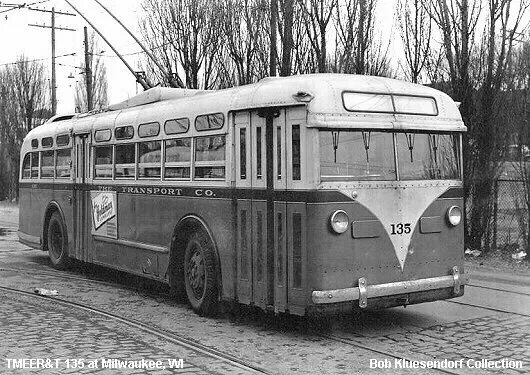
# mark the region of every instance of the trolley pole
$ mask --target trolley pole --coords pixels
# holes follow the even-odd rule
[[[92,85],[92,79],[91,62],[89,54],[88,35],[87,31],[87,27],[85,25],[84,30],[84,36],[85,58],[85,77],[87,96],[87,100],[88,112],[94,109],[93,108]]]

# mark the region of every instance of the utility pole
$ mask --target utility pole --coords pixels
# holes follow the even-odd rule
[[[75,31],[75,29],[68,28],[64,27],[57,27],[55,24],[55,18],[56,14],[64,15],[75,16],[75,14],[63,12],[56,12],[54,6],[50,12],[50,10],[27,7],[28,10],[44,12],[51,13],[51,26],[32,24],[28,24],[29,26],[45,28],[51,28],[51,47],[52,51],[51,62],[52,67],[51,90],[52,112],[52,116],[56,114],[57,107],[56,88],[56,77],[55,58],[56,60],[55,51],[55,30],[71,31]]]
[[[94,109],[93,108],[92,85],[92,72],[90,62],[89,52],[88,37],[87,28],[85,25],[84,30],[84,35],[85,57],[85,78],[86,82],[87,98],[88,112]]]

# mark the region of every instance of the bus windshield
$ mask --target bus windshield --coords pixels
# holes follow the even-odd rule
[[[398,180],[426,180],[459,179],[460,175],[459,157],[460,153],[459,134],[399,132],[357,131],[331,130],[321,130],[319,134],[320,146],[320,173],[322,181],[335,181],[372,180],[385,181]],[[395,161],[395,155],[397,155],[397,167]]]

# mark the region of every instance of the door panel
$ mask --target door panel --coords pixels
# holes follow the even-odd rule
[[[75,169],[73,199],[74,220],[75,258],[84,261],[89,261],[88,254],[88,235],[91,222],[88,198],[89,192],[86,188],[86,184],[89,176],[89,134],[74,134]]]
[[[267,253],[267,202],[252,200],[252,235],[253,269],[253,300],[254,304],[264,309],[267,307],[267,293],[268,277],[267,270],[268,266]]]
[[[287,206],[287,229],[288,275],[288,299],[289,309],[291,313],[302,314],[304,310],[306,302],[305,298],[306,274],[306,266],[307,262],[306,251],[307,244],[306,241],[306,207],[304,203],[289,203]]]
[[[239,199],[237,203],[238,207],[237,230],[237,291],[239,302],[246,304],[250,304],[252,300],[252,260],[251,223],[251,201]]]

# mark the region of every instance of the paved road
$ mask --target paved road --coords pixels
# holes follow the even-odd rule
[[[530,346],[530,319],[527,315],[530,311],[528,291],[530,287],[530,277],[472,271],[471,278],[476,273],[475,286],[467,288],[465,297],[459,299],[365,313],[358,319],[344,318],[336,319],[329,326],[308,328],[295,319],[271,320],[259,314],[245,315],[234,321],[222,316],[213,319],[198,317],[184,304],[179,304],[167,297],[162,286],[147,283],[134,290],[131,285],[145,284],[139,279],[94,267],[78,268],[60,275],[85,276],[88,280],[66,279],[41,273],[52,271],[46,253],[29,249],[16,243],[16,232],[4,228],[0,233],[0,285],[30,290],[37,286],[58,290],[60,298],[138,320],[195,339],[206,345],[252,361],[272,373],[385,374],[437,374],[436,370],[395,369],[370,369],[370,360],[394,360],[380,352],[385,352],[417,360],[510,360],[523,362],[523,370],[489,370],[464,368],[455,372],[463,374],[530,374],[530,364],[527,359]],[[84,359],[88,361],[100,358],[167,360],[181,356],[191,372],[233,373],[227,369],[156,337],[88,313],[83,313],[54,304],[52,299],[39,299],[0,293],[0,310],[0,326],[6,345],[0,346],[0,359],[42,356],[48,358]],[[14,373],[5,363],[0,363],[0,373]],[[380,353],[347,345],[348,341],[376,350]],[[76,369],[61,368],[61,372],[79,373]],[[521,294],[502,292],[493,289],[507,289]],[[57,373],[56,369],[43,369],[43,373]],[[512,311],[523,315],[501,312],[496,310]],[[473,307],[465,304],[478,304],[484,307]],[[9,271],[10,267],[26,271]],[[95,369],[83,368],[84,373]],[[98,283],[93,280],[103,280],[107,283]]]

